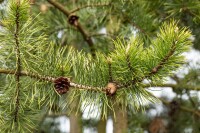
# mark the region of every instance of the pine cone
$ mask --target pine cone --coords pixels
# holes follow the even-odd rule
[[[170,102],[170,107],[169,105],[170,110],[169,111],[169,115],[171,116],[175,115],[175,114],[178,110],[180,106],[178,102],[174,100]]]
[[[69,24],[76,26],[77,26],[79,17],[75,15],[70,15],[68,19]]]
[[[70,86],[70,82],[68,78],[60,77],[56,79],[55,78],[54,84],[55,90],[60,94],[64,94],[68,91]]]

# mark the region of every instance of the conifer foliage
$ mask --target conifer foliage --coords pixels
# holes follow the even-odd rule
[[[114,111],[114,105],[119,103],[124,110],[128,106],[136,110],[141,109],[142,105],[149,101],[157,103],[157,99],[146,90],[144,86],[147,80],[149,85],[158,83],[161,84],[165,77],[173,73],[180,65],[184,63],[184,59],[182,53],[186,51],[191,43],[190,39],[191,33],[187,28],[182,28],[178,26],[178,22],[172,20],[163,24],[157,33],[157,37],[150,39],[151,45],[145,48],[143,40],[140,36],[134,36],[129,39],[121,37],[113,41],[114,47],[107,54],[100,52],[96,52],[92,55],[88,54],[83,51],[77,51],[72,48],[68,47],[57,46],[47,38],[46,34],[41,34],[45,28],[44,23],[29,15],[30,11],[30,5],[28,0],[9,0],[9,4],[5,13],[0,31],[0,72],[4,79],[4,85],[0,89],[0,117],[1,133],[16,132],[25,133],[32,132],[36,130],[41,117],[44,112],[61,112],[66,110],[76,97],[80,97],[78,108],[84,105],[84,108],[88,106],[98,106],[98,111],[104,115],[101,116],[106,117],[109,110]],[[77,25],[77,22],[71,23]]]

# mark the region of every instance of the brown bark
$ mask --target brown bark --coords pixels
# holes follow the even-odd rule
[[[72,112],[71,110],[69,118],[70,120],[70,133],[82,133],[82,114],[80,110],[77,112],[76,107],[78,103],[78,102],[77,98],[76,101],[75,99],[71,106]]]
[[[106,133],[106,122],[108,121],[100,119],[98,123],[97,129],[98,133]]]
[[[75,112],[72,112],[70,115],[70,133],[82,133],[82,127],[81,118],[80,114],[76,115]]]
[[[155,118],[151,121],[151,122],[149,126],[149,132],[152,133],[167,133],[166,126],[164,123],[162,118],[157,117]]]
[[[29,0],[30,2],[30,4],[35,4],[35,0]]]
[[[120,109],[119,106],[116,105],[114,108],[115,108],[115,119],[113,119],[113,133],[127,133],[127,112],[123,110]]]

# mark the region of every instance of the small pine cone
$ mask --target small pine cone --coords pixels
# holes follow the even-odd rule
[[[68,78],[60,77],[56,79],[55,78],[54,84],[55,90],[60,94],[64,94],[68,91],[70,86],[70,82]]]
[[[117,89],[117,84],[112,82],[111,82],[107,84],[106,89],[106,94],[110,96],[112,96],[116,93]]]
[[[170,110],[169,111],[169,115],[171,116],[175,115],[175,114],[178,110],[180,106],[178,102],[174,100],[172,101],[171,101],[169,106]]]
[[[76,26],[77,26],[79,17],[75,15],[70,15],[68,19],[69,24]]]

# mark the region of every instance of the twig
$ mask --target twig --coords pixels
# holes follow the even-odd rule
[[[197,107],[195,102],[193,100],[189,92],[187,90],[186,92],[187,96],[188,96],[191,103],[195,108]]]
[[[175,81],[177,82],[175,83],[180,83],[180,80],[176,74],[172,76],[169,77],[171,78]]]
[[[96,7],[107,6],[111,5],[108,3],[104,4],[94,4],[88,5],[84,5],[80,7],[77,7],[77,8],[70,11],[70,15],[71,14],[85,8],[92,7]]]
[[[30,72],[24,71],[20,71],[19,76],[26,76],[37,79],[43,81],[54,82],[56,79],[56,77],[48,76],[44,76],[39,74],[35,74]],[[104,89],[100,87],[96,87],[88,86],[80,84],[74,83],[70,81],[70,87],[74,87],[74,88],[87,90],[100,91],[104,92]],[[17,71],[11,70],[10,70],[0,69],[0,73],[7,74],[14,74],[15,76],[16,72]]]
[[[149,36],[149,33],[148,33],[141,27],[134,22],[129,19],[127,19],[128,23],[129,23],[134,27],[139,30],[139,31],[145,35]]]
[[[16,90],[15,94],[16,96],[16,101],[15,112],[14,121],[17,122],[19,109],[20,103],[19,94],[20,96],[20,80],[21,64],[20,55],[19,40],[19,18],[20,16],[19,11],[20,1],[18,1],[16,2],[17,6],[16,11],[16,16],[15,21],[16,27],[14,35],[15,42],[16,56],[16,74],[15,72],[16,78]]]
[[[70,87],[73,87],[79,89],[90,90],[95,91],[104,92],[105,94],[105,89],[101,87],[96,87],[79,84],[75,84],[77,83],[70,82]]]
[[[127,65],[131,73],[133,72],[133,67],[131,66],[130,57],[127,53],[126,55],[126,59]]]
[[[45,81],[53,82],[55,78],[53,77],[47,76],[43,76],[38,74],[34,74],[30,72],[24,71],[20,71],[19,75],[22,76],[26,76],[40,80]],[[12,70],[0,69],[0,73],[7,74],[16,74],[16,71]]]
[[[148,77],[152,75],[155,74],[162,68],[164,64],[166,64],[170,57],[174,54],[176,46],[175,48],[175,44],[176,44],[174,41],[173,43],[170,50],[167,55],[163,58],[159,64],[153,68],[149,74],[150,75],[145,76]]]
[[[5,26],[0,20],[0,26],[5,27]]]
[[[20,74],[20,76],[26,76],[37,79],[42,81],[55,82],[53,81],[57,78],[55,77],[49,76],[39,75],[41,74],[36,74],[29,72],[25,71],[21,71]],[[74,83],[70,81],[70,86],[78,89],[82,89],[91,90],[100,91],[104,92],[105,91],[104,88],[100,87],[95,87],[83,85],[75,83]],[[178,89],[182,87],[182,86],[174,84],[147,84],[142,86],[145,88],[154,87],[170,87],[174,89]],[[0,73],[5,74],[10,74],[15,75],[17,71],[13,70],[0,69]],[[184,88],[188,90],[194,90],[199,91],[200,89],[200,87],[199,87],[184,85]]]
[[[102,36],[106,36],[111,38],[112,39],[117,38],[113,35],[108,33],[95,33],[97,34],[93,34],[89,35],[89,37]]]
[[[112,59],[111,58],[107,58],[108,68],[109,81],[107,82],[113,82],[112,71],[112,66],[111,62],[112,64]]]
[[[91,38],[87,33],[80,23],[78,21],[75,26],[74,24],[73,26],[77,27],[78,30],[82,35],[84,39],[87,43],[90,48],[90,49],[92,56],[92,57],[96,57],[96,55],[95,51],[96,51],[94,47],[94,44]],[[67,9],[66,10],[64,6],[57,2],[52,0],[46,0],[56,8],[62,12],[66,17],[69,17],[70,15],[70,13]]]

